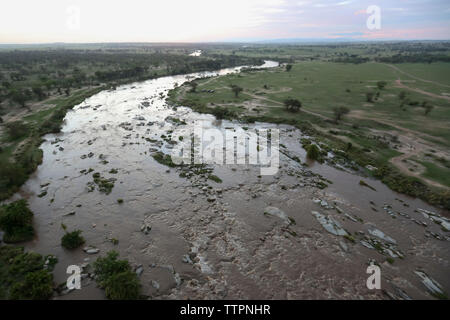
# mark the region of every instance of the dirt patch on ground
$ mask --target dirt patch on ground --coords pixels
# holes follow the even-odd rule
[[[404,84],[403,83],[401,79],[395,81],[396,87],[412,91],[418,93],[435,98],[439,99],[443,99],[449,101],[450,101],[450,97],[441,95],[439,95],[425,91],[421,89],[409,87]]]
[[[434,81],[424,79],[416,76],[404,71],[393,65],[388,64],[384,64],[387,66],[395,70],[396,71],[401,73],[407,75],[407,76],[420,81],[437,85],[445,87],[450,88],[450,86]]]

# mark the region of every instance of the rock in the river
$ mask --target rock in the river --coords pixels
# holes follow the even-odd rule
[[[446,294],[443,289],[441,285],[436,281],[430,277],[424,272],[420,270],[415,271],[415,273],[421,278],[422,282],[424,285],[433,296],[440,297],[446,297]]]
[[[144,223],[141,227],[141,232],[145,233],[147,235],[149,234],[152,228],[150,224],[146,223]]]
[[[315,216],[319,223],[329,232],[335,235],[340,236],[345,236],[349,234],[341,227],[341,225],[330,216],[326,216],[316,211],[311,211],[312,215]]]
[[[375,228],[373,228],[368,230],[369,234],[385,241],[389,243],[391,243],[395,245],[397,244],[396,240],[384,234],[382,231]]]
[[[290,222],[289,218],[284,211],[280,210],[279,208],[273,207],[266,207],[264,211],[264,214],[269,215],[276,217],[277,217],[283,220],[287,223],[289,224]]]
[[[143,273],[143,267],[142,265],[138,265],[135,270],[135,274],[136,273],[138,277]]]
[[[85,253],[92,255],[95,254],[99,253],[100,251],[99,249],[91,246],[88,246],[83,249]]]
[[[327,200],[323,200],[315,198],[314,198],[312,201],[317,204],[319,204],[322,208],[327,209],[332,209],[335,208],[326,201]]]
[[[348,247],[346,243],[342,241],[341,242],[340,240],[339,245],[343,251],[348,252]]]
[[[186,254],[186,255],[183,256],[182,261],[185,263],[189,264],[193,264],[193,262],[190,257],[190,256]]]
[[[157,290],[159,290],[160,286],[158,282],[153,280],[152,279],[151,283],[153,287]]]
[[[450,223],[446,221],[442,221],[441,224],[442,228],[446,231],[450,231]]]

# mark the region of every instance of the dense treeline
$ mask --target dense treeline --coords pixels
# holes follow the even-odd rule
[[[292,43],[277,43],[253,44],[238,46],[233,46],[229,45],[216,48],[216,52],[226,52],[236,55],[264,57],[268,59],[275,59],[280,62],[311,61],[329,61],[343,63],[363,63],[382,58],[388,58],[394,63],[399,63],[403,62],[398,56],[422,56],[427,57],[422,59],[412,58],[406,58],[404,62],[430,62],[445,61],[450,51],[450,41],[403,41],[369,42],[367,41],[355,42],[334,41],[317,43],[308,43],[304,41],[295,43],[295,39]],[[208,52],[214,51],[214,49],[209,49]],[[392,59],[393,55],[397,58]]]
[[[400,54],[390,56],[386,57],[379,57],[374,60],[378,62],[389,63],[423,63],[444,62],[450,62],[450,56],[442,54],[414,54],[410,55]]]
[[[347,56],[340,58],[335,59],[331,60],[334,62],[341,63],[351,63],[356,64],[365,63],[370,61],[370,59],[366,57],[362,57],[357,55],[349,55],[351,56]]]
[[[72,89],[112,82],[114,81],[139,80],[160,76],[213,70],[240,65],[261,64],[262,60],[258,58],[252,58],[239,56],[214,54],[206,57],[193,57],[186,54],[180,54],[178,49],[171,53],[163,53],[158,50],[151,52],[137,52],[125,50],[69,50],[59,49],[55,50],[17,50],[0,52],[0,104],[7,100],[25,108],[29,100],[42,100],[52,94],[65,95],[69,96]]]

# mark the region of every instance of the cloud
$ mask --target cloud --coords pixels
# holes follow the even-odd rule
[[[361,36],[366,35],[362,32],[349,32],[345,33],[333,33],[330,35],[335,36],[348,36],[352,37],[357,36]]]
[[[102,0],[62,0],[58,1],[44,0],[33,2],[26,0],[11,1],[0,10],[0,42],[60,42],[151,41],[217,41],[234,38],[249,38],[328,37],[332,31],[334,36],[338,36],[366,31],[366,8],[373,3],[381,7],[383,32],[401,30],[416,30],[425,29],[434,30],[424,34],[428,38],[433,38],[433,33],[440,38],[450,38],[449,0],[404,0],[400,1],[380,0],[305,0],[156,0],[149,1],[135,0],[120,1]],[[66,10],[73,2],[81,8],[81,30],[73,32],[66,29],[67,14]]]
[[[349,4],[350,4],[354,1],[343,1],[336,4],[338,6],[343,6]]]

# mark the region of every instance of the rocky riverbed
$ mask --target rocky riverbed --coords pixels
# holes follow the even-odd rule
[[[56,299],[101,299],[105,296],[92,279],[90,264],[96,257],[114,249],[133,264],[143,286],[143,293],[154,299],[426,299],[445,296],[450,290],[450,238],[448,213],[411,198],[393,192],[378,181],[362,177],[348,169],[342,170],[326,164],[308,163],[300,140],[305,137],[300,131],[289,126],[258,123],[250,125],[227,121],[217,121],[213,116],[201,115],[183,107],[173,108],[165,103],[169,90],[189,79],[238,72],[240,67],[216,72],[163,78],[119,87],[115,90],[102,92],[88,99],[68,113],[61,134],[47,136],[43,144],[44,162],[15,198],[26,197],[35,213],[35,226],[38,237],[26,247],[41,253],[57,255],[59,262],[55,268],[55,282],[65,283],[67,266],[75,264],[84,267],[82,290],[64,291]],[[172,167],[164,165],[165,157],[179,143],[173,134],[187,129],[199,120],[219,130],[249,128],[276,128],[280,130],[280,169],[275,176],[260,176],[260,167],[252,165],[210,165],[202,167]],[[81,229],[86,240],[86,247],[74,252],[65,250],[59,245],[63,232],[62,223],[70,230]],[[371,263],[381,266],[382,290],[368,290],[366,269]]]

